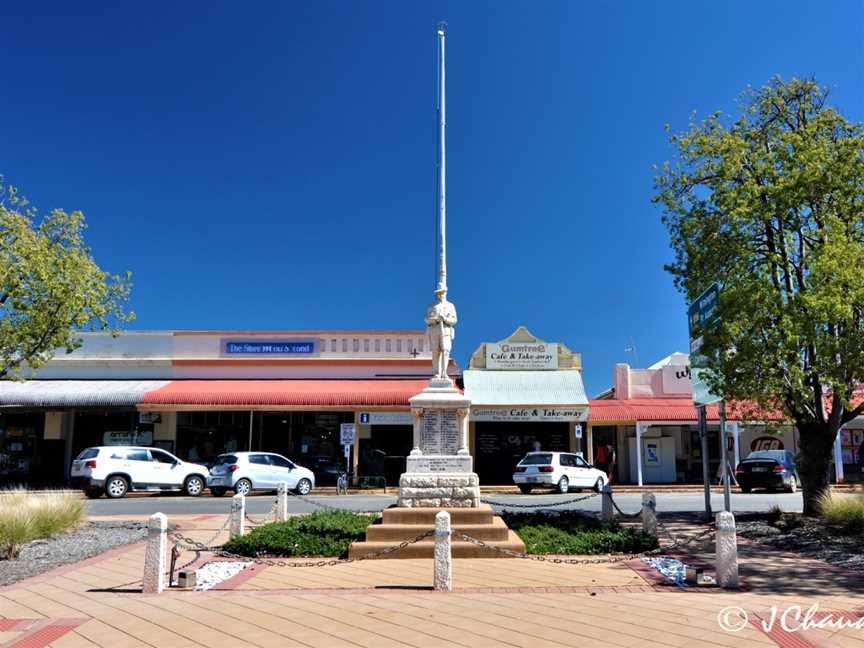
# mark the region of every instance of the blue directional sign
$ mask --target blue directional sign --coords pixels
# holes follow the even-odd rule
[[[690,338],[690,359],[692,379],[692,396],[694,404],[698,406],[712,404],[722,400],[721,396],[711,393],[710,389],[705,380],[705,375],[709,359],[702,351],[704,333],[715,329],[720,324],[719,307],[720,286],[714,282],[710,287],[692,302],[688,308],[688,315]]]

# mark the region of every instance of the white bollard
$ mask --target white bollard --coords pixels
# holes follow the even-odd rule
[[[602,489],[602,504],[601,517],[603,521],[611,522],[614,516],[612,500],[612,488],[610,484],[605,484]]]
[[[230,538],[244,535],[245,531],[245,496],[242,494],[237,494],[232,497],[230,516],[231,516],[230,527]]]
[[[287,482],[283,481],[278,483],[277,492],[277,501],[276,520],[284,522],[288,519],[288,486]]]
[[[149,522],[144,564],[143,593],[148,594],[160,594],[165,588],[167,534],[167,517],[161,513],[151,515]]]
[[[642,509],[641,516],[642,520],[643,532],[652,536],[657,537],[658,524],[656,510],[656,496],[652,493],[642,493]]]
[[[450,514],[446,511],[441,511],[436,514],[435,520],[434,551],[434,591],[452,591],[452,563],[451,540],[452,533],[450,523]]]
[[[716,514],[716,580],[719,587],[726,588],[738,588],[739,582],[736,527],[734,515],[730,512],[723,511]]]

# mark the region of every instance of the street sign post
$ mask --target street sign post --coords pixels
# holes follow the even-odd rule
[[[354,445],[356,441],[356,424],[352,423],[342,423],[340,426],[340,436],[342,445]]]

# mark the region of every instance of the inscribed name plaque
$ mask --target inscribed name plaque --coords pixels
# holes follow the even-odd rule
[[[431,408],[424,411],[423,420],[420,432],[421,451],[425,454],[456,454],[459,449],[460,438],[459,421],[456,409],[435,409]]]
[[[471,473],[473,470],[473,458],[469,455],[454,455],[450,456],[432,455],[422,455],[418,456],[408,456],[406,460],[407,473]]]

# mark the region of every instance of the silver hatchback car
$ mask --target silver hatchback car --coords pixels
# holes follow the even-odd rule
[[[287,482],[289,489],[301,495],[308,495],[315,486],[315,477],[312,471],[296,464],[279,454],[264,452],[237,452],[218,456],[216,463],[210,470],[207,483],[213,496],[220,497],[230,490],[237,494],[249,495],[253,490],[275,490],[280,482]]]

